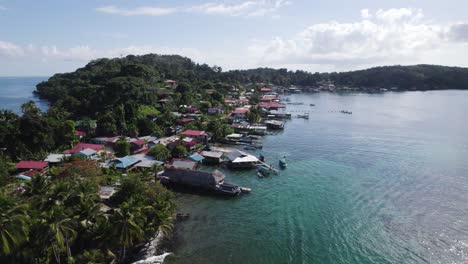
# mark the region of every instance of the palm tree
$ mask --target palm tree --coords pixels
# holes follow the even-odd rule
[[[76,225],[76,220],[72,217],[67,217],[63,206],[60,205],[52,207],[48,212],[43,213],[48,215],[47,220],[47,236],[55,258],[58,263],[60,263],[62,253],[65,252],[69,258],[72,256],[70,248],[72,242],[77,238],[77,233],[75,229]]]
[[[27,206],[25,205],[21,205],[16,207],[9,209],[1,213],[0,222],[0,241],[1,255],[10,255],[14,249],[18,247],[23,242],[28,240],[29,227],[30,221],[30,217],[26,214]]]
[[[131,199],[129,202],[123,202],[119,209],[115,210],[111,220],[113,224],[113,232],[112,237],[117,238],[120,245],[121,245],[122,249],[120,253],[120,259],[125,261],[126,255],[126,251],[128,247],[133,246],[135,242],[142,240],[144,236],[144,232],[142,228],[144,225],[144,217],[139,208],[135,204],[133,208],[132,201]]]

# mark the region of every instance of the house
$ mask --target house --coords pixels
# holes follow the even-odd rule
[[[179,159],[175,158],[171,160],[171,162],[166,166],[169,168],[181,169],[186,170],[194,170],[198,167],[198,163],[191,160],[185,159]]]
[[[224,108],[219,106],[215,106],[215,107],[208,108],[207,113],[207,114],[212,115],[223,114],[224,112]]]
[[[187,108],[187,113],[194,114],[200,113],[199,109],[195,106],[191,105],[188,107]]]
[[[268,110],[277,110],[281,108],[285,108],[286,107],[282,104],[274,102],[260,102],[257,106],[265,109]]]
[[[204,159],[204,157],[198,153],[193,153],[195,154],[190,155],[188,158],[193,161],[198,162],[202,162]]]
[[[97,126],[97,122],[96,120],[92,120],[86,119],[84,120],[79,120],[75,121],[75,126],[76,130],[83,131],[89,133],[93,132],[96,130]]]
[[[85,159],[94,159],[98,158],[97,151],[93,149],[89,148],[87,148],[73,154],[73,156],[76,156]]]
[[[175,89],[177,86],[177,82],[173,80],[167,80],[165,81],[166,87],[167,88],[171,88]]]
[[[180,134],[184,136],[193,138],[205,143],[208,141],[209,137],[208,133],[204,132],[206,131],[194,130],[185,130]]]
[[[141,154],[136,154],[129,156],[135,159],[141,161],[135,164],[137,168],[146,169],[152,168],[154,165],[158,165],[160,166],[164,164],[164,162],[159,161],[154,158],[151,156],[144,154],[139,153]]]
[[[203,162],[207,164],[219,164],[223,155],[223,153],[222,152],[208,151],[203,151],[200,153],[204,158]]]
[[[243,120],[246,119],[247,113],[249,113],[250,110],[246,108],[238,108],[234,110],[233,110],[230,115],[231,118],[239,120]]]
[[[263,93],[268,93],[272,92],[272,89],[267,87],[264,87],[259,90]]]
[[[118,158],[111,161],[109,163],[110,166],[115,166],[115,168],[125,171],[129,171],[135,168],[136,164],[140,162],[142,162],[141,161],[130,156],[125,156],[127,157]]]
[[[39,174],[39,175],[43,175],[47,173],[49,168],[49,163],[45,161],[21,161],[16,164],[16,167],[17,171],[27,176],[31,176]]]
[[[72,155],[70,154],[49,154],[44,161],[49,162],[49,164],[53,165],[61,163],[66,160]]]
[[[100,199],[105,200],[107,200],[111,198],[117,191],[115,187],[113,186],[101,186],[99,190],[99,195]]]
[[[255,168],[258,163],[259,163],[259,159],[258,158],[254,156],[238,150],[234,150],[236,151],[231,152],[226,155],[225,156],[227,160],[227,164],[229,168],[236,169],[248,169]]]
[[[86,132],[78,130],[77,129],[75,134],[78,140],[80,140],[86,136]]]
[[[180,121],[182,125],[184,125],[192,122],[196,120],[192,118],[181,118]]]
[[[208,190],[216,190],[217,186],[224,183],[225,175],[218,171],[208,172],[190,170],[171,168],[166,170],[159,175],[161,183],[171,185],[171,184],[178,185],[183,185]]]
[[[178,145],[182,143],[184,147],[188,149],[189,150],[193,150],[199,142],[198,140],[190,137],[184,137],[183,139],[179,139],[175,141],[171,142],[167,144],[167,147],[171,150],[178,146]]]
[[[130,149],[132,153],[137,153],[142,151],[146,149],[148,149],[148,143],[143,139],[136,139],[138,140],[131,141],[130,144]]]
[[[71,149],[67,150],[66,150],[62,153],[67,154],[74,154],[81,151],[85,149],[91,149],[97,152],[99,152],[104,149],[104,145],[100,144],[79,143],[78,143],[76,146]]]

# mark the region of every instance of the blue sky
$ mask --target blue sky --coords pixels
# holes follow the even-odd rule
[[[447,65],[468,66],[468,14],[468,1],[456,0],[435,1],[427,0],[400,0],[386,1],[356,0],[350,1],[260,0],[227,0],[223,1],[201,0],[187,1],[165,0],[64,1],[0,0],[0,76],[46,76],[58,72],[68,72],[85,65],[89,60],[101,57],[115,57],[131,54],[160,53],[167,54],[181,54],[201,63],[215,64],[227,69],[266,67],[297,69],[312,71],[339,71],[359,69],[380,65],[429,63]]]

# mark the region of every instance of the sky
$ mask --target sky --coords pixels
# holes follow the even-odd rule
[[[385,65],[435,64],[468,67],[468,1],[464,0],[380,0],[226,0],[222,1],[208,0],[88,0],[53,1],[49,0],[0,0],[0,76],[49,76],[55,73],[73,71],[93,59],[105,57],[119,57],[131,54],[137,55],[150,53],[165,54],[177,54],[189,57],[198,63],[221,66],[223,70],[268,67],[315,72],[345,71]]]

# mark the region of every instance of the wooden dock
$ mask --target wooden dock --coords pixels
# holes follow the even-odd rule
[[[260,161],[258,162],[268,168],[276,174],[279,174],[279,170],[275,168],[271,165],[262,161]]]

